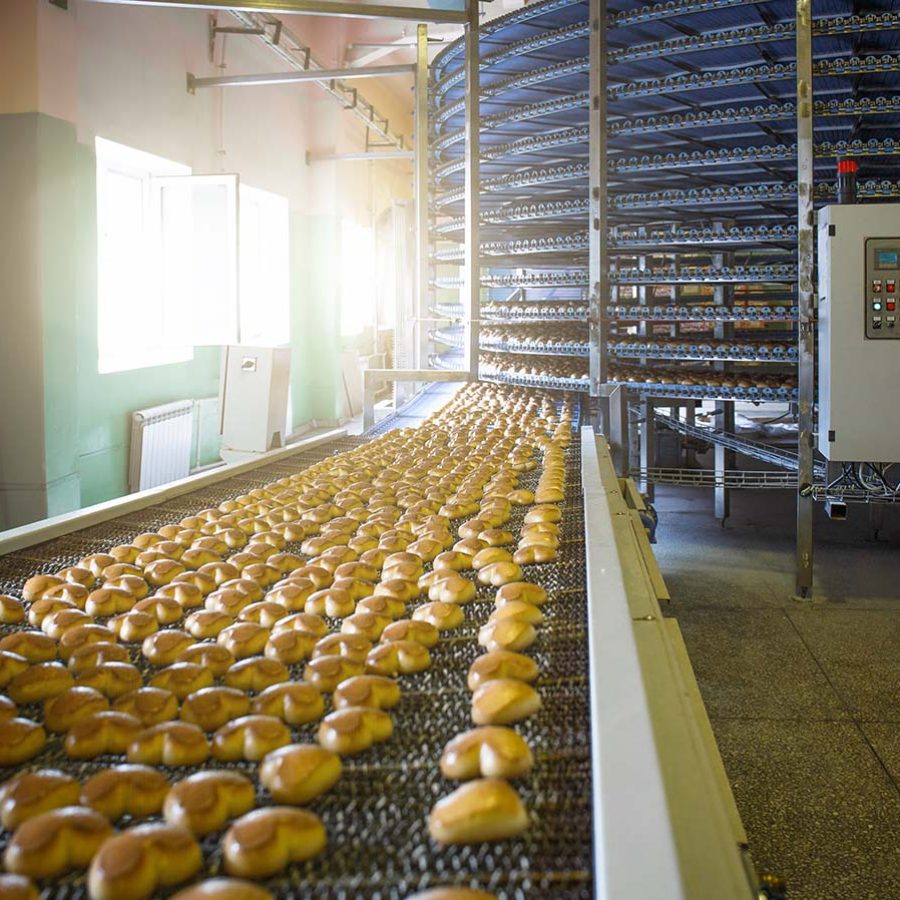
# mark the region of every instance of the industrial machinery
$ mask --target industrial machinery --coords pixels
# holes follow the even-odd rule
[[[727,518],[730,488],[782,486],[798,489],[798,592],[805,595],[812,586],[812,503],[895,499],[877,476],[835,480],[814,456],[816,442],[814,208],[835,202],[837,161],[856,162],[860,168],[859,203],[894,200],[900,191],[896,176],[900,12],[893,3],[862,5],[848,1],[626,0],[541,0],[482,26],[480,58],[480,267],[483,298],[477,317],[455,300],[464,258],[465,42],[449,46],[435,61],[431,86],[432,233],[434,365],[458,368],[472,328],[480,329],[480,378],[578,391],[595,401],[624,471],[638,469],[649,491],[655,482],[713,486],[718,517]],[[659,468],[653,438],[661,426],[715,445],[714,469]],[[796,449],[748,439],[736,428],[735,409],[740,405],[792,424]],[[880,332],[871,321],[868,345],[890,343],[886,309]],[[766,462],[775,469],[738,470],[737,454]],[[818,447],[828,446],[827,433],[819,424]],[[702,407],[708,424],[695,420]]]

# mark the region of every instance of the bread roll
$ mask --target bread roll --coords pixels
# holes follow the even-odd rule
[[[95,713],[80,720],[74,724],[65,737],[64,748],[66,755],[73,759],[92,759],[98,756],[110,754],[124,754],[130,743],[141,731],[143,726],[136,718],[120,711],[111,710]]]
[[[116,578],[108,577],[105,570],[104,574],[106,587],[124,590],[131,594],[136,601],[146,598],[150,592],[149,584],[137,573],[131,574],[127,573],[119,574]]]
[[[306,613],[334,618],[343,618],[352,614],[355,610],[356,602],[348,591],[330,588],[312,593],[307,600],[304,608]]]
[[[253,602],[247,594],[240,590],[224,588],[220,588],[204,598],[204,606],[208,611],[227,615],[233,619],[237,617],[243,610]]]
[[[0,721],[6,720],[14,718],[18,715],[18,707],[14,702],[4,695],[0,695]]]
[[[507,619],[511,619],[521,622],[526,622],[534,626],[540,625],[544,621],[544,616],[536,605],[520,600],[513,600],[496,607],[487,621],[491,623]]]
[[[210,750],[209,743],[203,731],[196,725],[180,721],[170,721],[155,725],[141,731],[132,739],[127,748],[127,758],[129,762],[157,766],[194,766],[202,764],[208,759]]]
[[[252,811],[234,823],[225,835],[222,844],[225,871],[231,875],[253,878],[266,878],[281,872],[290,864],[307,860],[321,853],[326,843],[325,829],[318,818],[307,811],[280,806]]]
[[[526,524],[538,522],[551,522],[555,523],[560,521],[562,517],[561,510],[557,506],[549,504],[540,504],[542,505],[532,507],[526,515],[524,520]]]
[[[19,765],[34,756],[42,750],[46,742],[46,732],[40,724],[25,718],[14,717],[0,720],[0,767]]]
[[[169,585],[157,588],[156,593],[161,593],[178,585],[184,584],[199,589],[203,598],[216,589],[217,585],[215,579],[209,575],[198,570],[185,572],[175,578]]]
[[[318,640],[315,635],[302,631],[290,630],[271,634],[264,647],[264,656],[276,660],[286,665],[293,665],[309,659]]]
[[[184,616],[184,610],[175,599],[153,595],[135,603],[134,611],[147,613],[155,618],[160,625],[171,625],[181,620]]]
[[[473,582],[457,574],[449,574],[448,576],[435,581],[428,589],[429,600],[447,603],[463,604],[473,601],[476,596],[476,588]]]
[[[30,666],[12,679],[5,688],[8,696],[19,705],[42,702],[63,692],[74,686],[74,678],[66,668],[58,663],[45,662]]]
[[[485,778],[470,781],[439,801],[429,815],[428,826],[432,838],[441,844],[471,844],[508,839],[524,833],[528,826],[527,812],[516,791],[503,779]]]
[[[170,900],[273,900],[274,896],[271,892],[260,886],[247,881],[229,878],[212,878],[183,889],[173,896]]]
[[[280,620],[272,629],[273,635],[289,630],[297,630],[321,637],[325,636],[329,629],[327,623],[321,616],[307,613],[296,613]]]
[[[318,688],[313,685],[300,682],[288,682],[269,686],[255,698],[252,705],[252,714],[266,716],[276,716],[294,727],[320,720],[324,714],[324,701]]]
[[[523,574],[520,566],[514,562],[495,562],[485,566],[478,571],[478,578],[479,582],[497,587],[504,585],[508,583],[521,580]]]
[[[428,622],[441,632],[457,628],[463,624],[465,618],[462,610],[458,604],[439,601],[434,601],[420,606],[413,611],[412,620]]]
[[[7,624],[15,624],[25,620],[25,608],[23,603],[16,598],[5,594],[0,596],[0,623]]]
[[[413,580],[394,578],[388,578],[376,585],[374,590],[373,597],[378,597],[382,596],[405,604],[421,596],[422,588]]]
[[[68,608],[55,611],[44,617],[41,623],[41,630],[52,638],[57,641],[69,630],[81,626],[93,623],[93,619],[81,610],[74,608]]]
[[[250,700],[243,692],[236,689],[222,686],[215,686],[201,689],[188,695],[183,701],[180,712],[180,718],[184,721],[197,725],[206,732],[213,732],[232,720],[247,715],[250,711]]]
[[[304,680],[324,692],[331,693],[343,680],[365,673],[365,663],[345,656],[329,655],[324,655],[313,659],[306,665],[303,675]]]
[[[265,600],[251,604],[243,609],[237,618],[241,622],[251,622],[266,628],[271,629],[276,623],[289,615],[288,611],[284,606],[272,601]]]
[[[52,769],[42,769],[36,771],[24,773],[8,780],[0,786],[0,821],[5,829],[14,830],[25,820],[50,810],[79,804],[80,786],[78,780],[63,772]]]
[[[313,583],[315,590],[325,589],[331,585],[334,577],[332,571],[322,566],[307,564],[307,565],[294,570],[290,574],[289,578],[287,579],[290,583],[303,585],[301,579],[309,581]],[[277,599],[276,602],[283,602]]]
[[[124,589],[104,586],[91,592],[86,599],[84,608],[87,613],[92,616],[104,617],[113,616],[125,613],[131,610],[137,602],[132,594]]]
[[[222,725],[214,734],[212,740],[212,753],[215,758],[224,761],[236,761],[240,760],[259,761],[269,752],[290,743],[292,734],[281,719],[274,716],[256,715],[248,715]]]
[[[159,894],[160,890],[183,882],[195,876],[202,866],[201,850],[191,833],[179,827],[153,823],[131,828],[107,840],[99,850],[91,863],[88,875],[88,886],[91,900],[142,900]]]
[[[91,643],[72,651],[68,659],[68,668],[75,677],[89,670],[108,662],[127,662],[130,658],[127,648],[115,643],[101,641],[97,643]],[[84,626],[89,629],[98,626]]]
[[[458,735],[445,746],[440,763],[441,772],[446,778],[456,780],[468,780],[481,777],[516,778],[530,771],[535,760],[527,743],[517,732],[503,726],[483,726]]]
[[[115,632],[119,640],[125,643],[140,643],[148,636],[158,631],[159,625],[155,618],[147,613],[131,611],[111,618],[108,622],[108,627]]]
[[[65,600],[72,603],[78,608],[83,610],[91,589],[84,584],[67,581],[62,584],[49,589],[43,595],[42,600],[59,599]],[[92,575],[91,579],[92,585],[94,580]]]
[[[151,686],[141,687],[114,700],[112,706],[113,710],[133,716],[144,728],[177,718],[179,711],[178,699],[171,691],[161,688]]]
[[[385,628],[391,623],[392,619],[388,617],[369,612],[357,612],[344,619],[341,625],[341,632],[350,635],[359,635],[370,641],[377,641]]]
[[[25,583],[22,590],[22,596],[24,600],[30,603],[40,599],[46,591],[53,587],[64,583],[64,579],[55,575],[45,574],[41,574],[30,577]]]
[[[29,663],[24,657],[10,651],[0,650],[0,688],[4,688],[18,675],[28,669]]]
[[[382,642],[405,641],[414,641],[428,648],[436,646],[440,638],[440,634],[436,626],[426,621],[411,619],[401,619],[386,627],[381,636]]]
[[[412,674],[423,671],[429,667],[431,663],[429,651],[423,644],[413,641],[398,640],[380,644],[375,647],[366,657],[365,669],[367,673],[391,677],[408,674]]]
[[[232,819],[244,814],[255,806],[255,790],[252,782],[242,774],[228,770],[213,770],[193,774],[175,783],[165,798],[163,806],[163,816],[168,824],[184,828],[199,837],[221,829]]]
[[[439,887],[416,893],[406,898],[406,900],[497,900],[496,895],[484,891],[461,887]]]
[[[203,688],[212,686],[214,681],[212,673],[207,669],[197,664],[181,662],[169,666],[155,673],[149,680],[149,686],[162,688],[171,692],[177,697],[179,701],[184,699],[190,694]]]
[[[312,655],[314,659],[325,656],[340,656],[360,663],[364,662],[373,645],[371,641],[363,635],[355,634],[338,633],[329,635],[320,639],[316,644]]]
[[[109,769],[102,770],[88,778],[80,792],[80,803],[102,814],[110,821],[115,821],[126,815],[133,819],[145,818],[158,815],[161,811],[164,799],[169,789],[169,782],[163,773],[147,766],[123,764]]]
[[[82,648],[100,643],[115,643],[116,637],[114,633],[102,626],[94,624],[85,624],[69,630],[60,638],[58,645],[58,654],[61,659],[67,662],[71,660],[72,655]]]
[[[346,591],[352,598],[356,602],[373,595],[375,583],[357,578],[336,578],[331,586],[330,590],[337,591]]]
[[[340,755],[353,755],[364,751],[376,743],[380,743],[389,739],[393,732],[392,721],[388,713],[377,709],[357,707],[346,707],[326,716],[320,725],[317,734],[317,739],[320,745],[329,750]]]
[[[43,719],[45,727],[51,732],[65,733],[78,721],[94,713],[107,710],[110,704],[105,696],[95,689],[84,686],[75,686],[46,701],[43,710]]]
[[[263,657],[252,657],[236,663],[228,669],[223,677],[224,682],[227,686],[253,692],[259,692],[272,685],[288,681],[290,677],[290,673],[284,664],[276,660]]]
[[[536,632],[534,626],[527,621],[516,618],[507,617],[487,623],[479,629],[478,642],[489,651],[502,650],[520,651],[530,646],[536,639]]]
[[[438,554],[433,561],[433,570],[438,571],[442,570],[461,571],[473,569],[473,559],[478,550],[470,553],[455,549]]]
[[[358,579],[374,583],[379,580],[380,569],[367,563],[359,561],[355,561],[342,564],[335,569],[334,574],[335,578],[351,578]]]
[[[193,644],[182,651],[177,658],[177,662],[191,663],[208,669],[215,678],[222,677],[235,661],[234,657],[228,649],[214,642],[201,642]]]
[[[70,600],[50,597],[46,596],[30,604],[27,615],[29,623],[36,628],[40,628],[44,620],[52,613],[65,609],[77,609],[75,603]]]
[[[505,584],[497,590],[495,601],[495,606],[499,607],[513,601],[529,603],[536,606],[545,604],[548,598],[546,590],[538,585],[527,582],[519,581]]]
[[[234,618],[229,614],[219,611],[204,609],[199,609],[187,616],[184,625],[186,631],[198,640],[204,640],[216,638],[223,630],[234,623]]]
[[[134,665],[124,662],[104,662],[93,667],[82,670],[77,676],[75,683],[80,686],[93,688],[109,698],[114,699],[138,689],[142,684],[142,677],[140,672]]]
[[[161,587],[156,590],[155,596],[163,597],[174,600],[185,610],[202,607],[204,602],[204,594],[197,585],[176,580],[167,585]]]
[[[9,874],[0,874],[0,897],[3,900],[39,900],[39,895],[37,890],[30,880],[25,876],[8,873]]]
[[[28,819],[17,828],[6,847],[3,860],[5,868],[11,872],[36,879],[55,878],[70,870],[86,868],[105,840],[112,835],[112,828],[106,818],[91,809],[77,806],[69,806],[42,813]]]
[[[216,562],[203,565],[198,571],[201,575],[205,575],[210,577],[216,585],[220,585],[227,581],[240,578],[240,570],[235,566],[227,562]]]
[[[96,553],[85,557],[80,562],[78,566],[89,570],[97,578],[106,567],[114,564],[115,560],[111,555],[103,553]]]
[[[269,629],[251,622],[238,622],[222,630],[217,637],[217,642],[228,649],[236,659],[242,659],[261,654],[264,650],[270,635]]]
[[[5,651],[23,658],[32,664],[53,661],[57,656],[57,643],[54,639],[39,631],[15,631],[0,639],[0,651]]]
[[[501,547],[510,545],[514,543],[515,539],[511,532],[497,528],[490,528],[483,531],[478,534],[478,539],[484,542],[489,546],[494,547]]]
[[[400,687],[396,680],[390,677],[370,674],[366,674],[351,678],[343,682],[335,689],[332,699],[332,703],[335,709],[342,709],[348,707],[362,707],[378,709],[391,709],[400,702]]]
[[[545,544],[532,544],[527,546],[521,547],[515,553],[513,557],[514,562],[519,565],[543,564],[553,562],[558,558],[558,551],[554,548]]]
[[[540,697],[532,687],[523,681],[502,678],[488,681],[482,684],[473,692],[472,703],[472,718],[476,725],[501,725],[514,723],[534,715],[541,707]]]
[[[259,769],[259,779],[277,804],[304,805],[329,790],[341,778],[342,766],[340,758],[336,753],[316,745],[291,744],[267,754]]]
[[[142,654],[153,666],[166,666],[174,664],[185,650],[194,645],[195,641],[194,637],[183,631],[172,629],[167,629],[149,636],[142,644]]]

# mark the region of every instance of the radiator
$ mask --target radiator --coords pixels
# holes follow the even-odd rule
[[[193,400],[184,400],[132,412],[132,422],[129,467],[129,491],[133,492],[150,488],[187,477],[190,473],[193,426]]]

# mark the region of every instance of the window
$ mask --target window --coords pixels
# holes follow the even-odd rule
[[[157,263],[160,255],[162,234],[159,225],[163,212],[160,195],[152,189],[153,176],[190,175],[189,167],[98,138],[96,142],[97,164],[98,270],[98,367],[101,374],[192,359],[192,339],[179,325],[181,310],[177,291],[166,289],[179,283],[173,273],[164,271]]]
[[[267,346],[281,345],[289,342],[289,220],[288,198],[242,184],[240,188],[240,343]]]
[[[351,222],[344,222],[342,227],[341,242],[342,277],[340,302],[341,306],[341,334],[347,337],[358,335],[366,328],[375,324],[376,306],[374,241],[372,230]]]

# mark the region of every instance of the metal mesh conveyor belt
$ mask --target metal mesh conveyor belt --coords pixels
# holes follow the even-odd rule
[[[796,343],[797,301],[796,3],[787,0],[617,0],[608,4],[606,82],[608,112],[606,126],[609,296],[601,298],[607,323],[610,381],[625,381],[639,394],[725,400],[794,400],[797,359],[776,358],[751,345],[774,327]],[[587,0],[541,0],[483,25],[480,31],[480,135],[482,310],[481,373],[491,379],[583,390],[587,389],[588,143],[589,30]],[[835,159],[850,156],[860,163],[859,201],[882,201],[900,196],[896,167],[900,113],[900,5],[894,0],[864,4],[843,0],[818,0],[810,5],[813,22],[815,201],[818,206],[835,200]],[[463,261],[464,45],[459,40],[438,54],[432,72],[430,124],[435,314],[458,323],[461,317],[455,294]],[[431,332],[441,368],[460,367],[462,326],[446,324]],[[680,344],[643,354],[643,343],[699,334],[714,338],[722,354]],[[527,322],[540,322],[546,341],[516,340]],[[555,348],[580,327],[582,336],[568,355]],[[738,359],[730,350],[752,339]],[[635,345],[624,351],[623,335]]]
[[[307,807],[323,819],[329,843],[321,858],[291,867],[268,884],[277,897],[290,898],[371,898],[400,900],[421,887],[442,884],[478,885],[504,898],[557,898],[567,900],[592,897],[591,789],[585,565],[579,446],[575,441],[566,454],[567,501],[563,506],[559,560],[549,565],[525,567],[525,578],[546,586],[552,600],[542,608],[547,618],[529,652],[539,664],[541,674],[537,686],[543,702],[542,712],[517,726],[536,754],[534,772],[515,784],[529,812],[531,826],[523,838],[498,843],[441,849],[429,839],[425,821],[432,804],[455,787],[438,773],[439,754],[447,740],[470,727],[470,694],[464,682],[469,665],[481,651],[476,641],[477,625],[489,617],[495,589],[480,587],[476,602],[466,605],[466,624],[432,650],[432,668],[420,674],[401,677],[402,702],[392,712],[394,735],[390,741],[344,761],[344,773],[336,786]],[[17,595],[26,577],[72,564],[89,552],[96,552],[297,471],[334,453],[358,446],[366,438],[346,438],[156,506],[0,558],[0,591]],[[50,735],[46,749],[22,768],[59,767],[81,778],[123,761],[123,757],[103,757],[87,762],[67,760],[59,737]],[[42,897],[74,900],[87,897],[83,872],[46,885]],[[220,874],[218,832],[204,840],[204,876]],[[206,766],[237,768],[255,779],[256,763],[221,763],[211,760]],[[292,729],[295,742],[314,742],[316,724]],[[538,472],[524,473],[520,486],[534,489]],[[519,507],[508,527],[516,533],[526,509]],[[133,645],[133,663],[148,671],[138,645]],[[23,706],[22,715],[40,719],[40,708]],[[174,781],[193,770],[187,768],[167,770]],[[256,781],[260,805],[270,802]],[[299,680],[303,666],[292,667],[292,677]],[[0,851],[10,836],[0,831]],[[15,770],[0,770],[0,777],[10,777]]]

